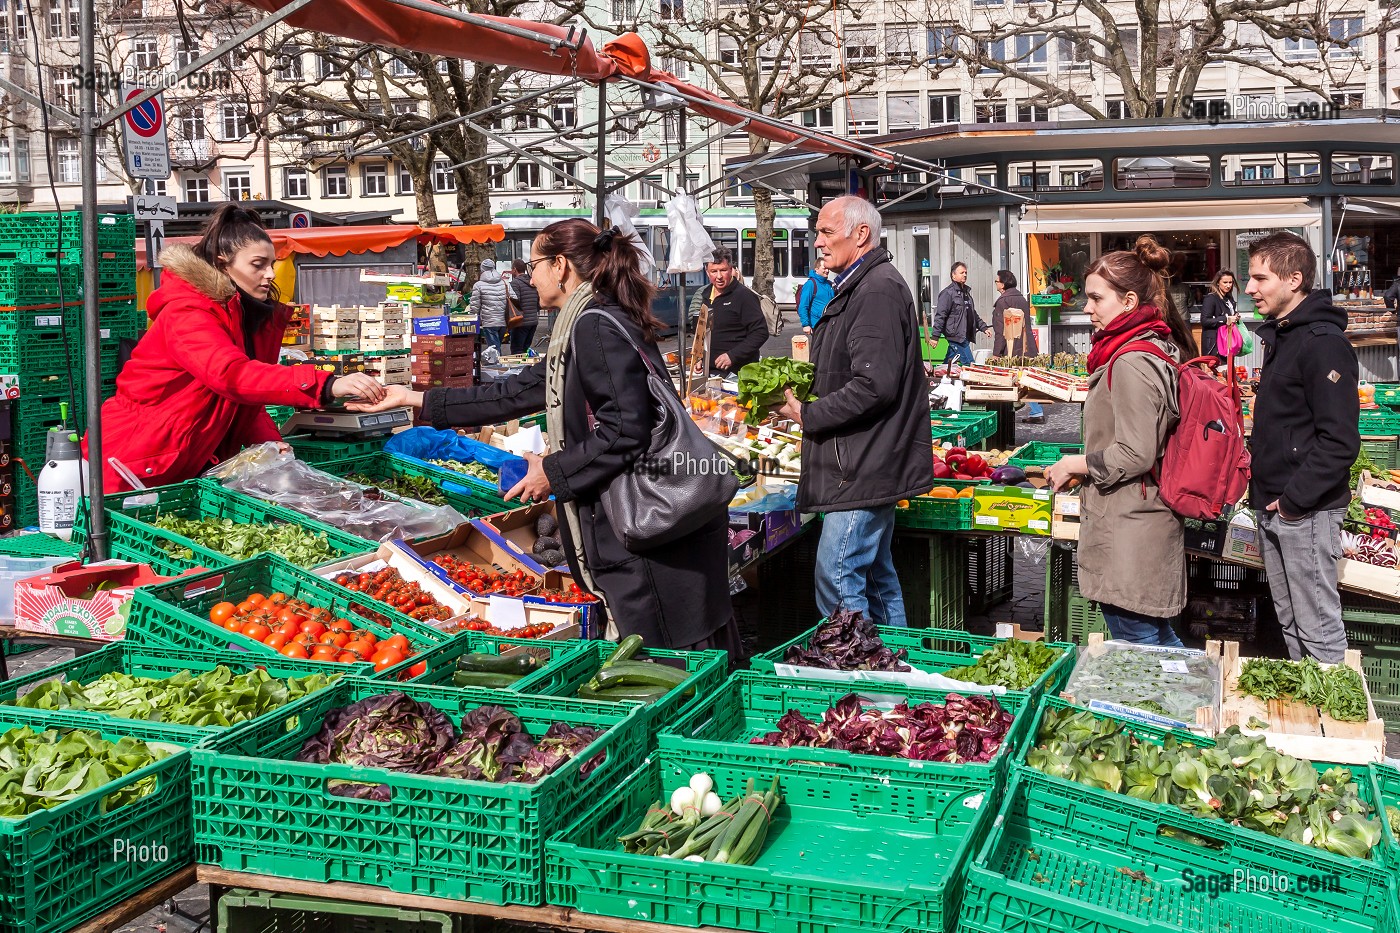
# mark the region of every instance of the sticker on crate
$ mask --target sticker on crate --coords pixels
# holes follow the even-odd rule
[[[124,638],[130,602],[137,587],[164,582],[173,578],[159,575],[145,564],[108,564],[86,568],[74,561],[54,568],[51,572],[20,580],[15,583],[15,627],[22,631],[108,641]]]

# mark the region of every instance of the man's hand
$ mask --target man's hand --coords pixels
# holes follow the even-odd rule
[[[1295,517],[1284,512],[1280,504],[1280,500],[1277,499],[1266,506],[1266,511],[1272,511],[1277,513],[1283,520],[1291,522],[1300,521],[1302,517]]]
[[[411,407],[417,409],[421,409],[423,405],[423,392],[415,391],[401,385],[382,387],[384,394],[382,400],[377,402],[350,402],[345,405],[347,410],[365,413],[379,412],[402,407]]]
[[[505,494],[504,499],[519,498],[522,503],[528,503],[547,500],[552,491],[550,483],[542,465],[542,457],[532,453],[523,453],[523,457],[527,461],[528,467],[526,476]]]
[[[993,336],[993,331],[991,327],[986,327],[981,330],[982,334],[986,336]]]
[[[811,326],[803,326],[803,334],[811,334],[812,330]]]
[[[802,403],[789,387],[785,392],[786,401],[776,411],[779,416],[793,421],[800,425],[802,424]]]
[[[714,363],[716,368],[726,370],[730,370],[732,361],[727,352],[716,357]]]

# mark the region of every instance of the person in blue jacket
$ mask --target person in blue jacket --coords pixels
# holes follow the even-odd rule
[[[805,334],[810,334],[820,318],[826,306],[835,293],[828,276],[828,271],[824,261],[818,257],[815,268],[808,272],[808,280],[799,287],[797,299],[797,308],[799,319]]]

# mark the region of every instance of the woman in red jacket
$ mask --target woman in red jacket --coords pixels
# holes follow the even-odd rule
[[[337,377],[309,365],[284,366],[276,363],[292,308],[279,302],[274,281],[275,249],[257,214],[229,202],[215,211],[194,248],[177,244],[161,252],[162,285],[150,295],[146,306],[152,322],[117,379],[116,394],[101,407],[102,457],[116,459],[148,488],[199,477],[207,468],[249,445],[282,439],[265,406],[322,407],[335,397],[383,400],[384,387],[364,373]],[[104,463],[104,488],[110,492],[132,488],[108,463]]]

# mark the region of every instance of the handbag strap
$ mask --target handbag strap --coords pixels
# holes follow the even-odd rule
[[[623,335],[638,353],[651,375],[656,377],[657,373],[651,361],[625,328],[612,316],[596,308],[588,308],[581,312],[575,320],[574,326],[576,330],[579,321],[583,318],[590,315],[597,315],[614,325]],[[596,420],[589,404],[585,399],[585,408],[590,432],[596,428]]]

